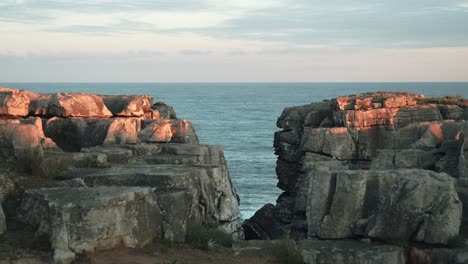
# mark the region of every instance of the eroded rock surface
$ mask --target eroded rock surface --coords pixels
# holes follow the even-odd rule
[[[54,263],[71,263],[79,254],[91,254],[97,250],[114,248],[119,246],[140,247],[159,239],[183,242],[189,225],[200,224],[214,226],[231,234],[236,240],[244,235],[240,223],[239,198],[232,183],[221,146],[200,145],[194,128],[188,120],[177,119],[173,108],[161,102],[153,104],[153,96],[114,96],[70,93],[40,94],[9,88],[0,88],[0,155],[5,167],[15,166],[17,170],[34,175],[20,176],[15,170],[8,169],[8,177],[0,173],[0,201],[14,193],[14,201],[20,201],[16,214],[11,209],[6,216],[37,228],[36,237],[46,236],[54,251]],[[19,186],[21,190],[33,188],[20,195],[14,188],[23,181],[15,181],[14,177],[21,178],[42,177],[45,189]],[[5,232],[4,217],[0,213],[0,233]]]
[[[466,209],[468,202],[468,181],[466,177],[468,148],[464,144],[468,130],[467,100],[459,97],[431,98],[409,93],[378,92],[346,96],[302,106],[285,108],[276,124],[282,130],[275,133],[274,140],[275,151],[278,156],[276,171],[278,178],[278,187],[284,191],[278,198],[276,205],[266,205],[251,218],[245,221],[246,239],[279,239],[286,236],[297,239],[305,239],[302,253],[307,263],[436,263],[439,258],[433,255],[416,258],[407,257],[408,245],[416,244],[428,249],[449,245],[453,246],[454,241],[463,241],[467,224]],[[454,263],[456,255],[452,254],[450,258]],[[367,238],[365,243],[357,242],[363,238]],[[332,240],[322,241],[315,238]]]

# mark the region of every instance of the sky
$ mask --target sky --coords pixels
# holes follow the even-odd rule
[[[468,0],[363,0],[359,1],[341,0],[269,0],[72,0],[0,0],[0,82],[369,82],[468,81]]]

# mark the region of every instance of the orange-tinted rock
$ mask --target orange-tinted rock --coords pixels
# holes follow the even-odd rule
[[[27,93],[24,91],[16,89],[4,88],[0,88],[0,116],[15,117],[23,117],[28,115],[28,109],[30,101]]]
[[[84,94],[62,93],[58,93],[53,95],[49,103],[48,108],[47,114],[51,116],[66,117],[110,117],[113,115],[106,106],[103,100],[100,96],[92,94]]]
[[[104,145],[127,144],[134,144],[138,142],[138,131],[140,131],[141,123],[141,119],[127,118],[117,118],[112,121],[108,129],[106,137],[103,143]]]
[[[153,96],[126,96],[128,95],[111,96],[105,95],[107,96],[102,96],[105,104],[110,111],[111,111],[114,116],[125,117],[142,117],[146,114],[144,113],[149,111],[153,100]]]
[[[150,124],[146,125],[146,127],[139,132],[138,136],[141,142],[146,143],[166,142],[170,142],[172,138],[172,132],[170,120],[161,119],[150,123]]]

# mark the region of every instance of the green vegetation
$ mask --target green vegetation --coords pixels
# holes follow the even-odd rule
[[[447,97],[439,98],[434,97],[422,98],[415,98],[416,101],[418,105],[433,104],[453,105],[455,105],[460,101],[461,97],[462,96],[445,96]]]
[[[233,241],[232,236],[217,228],[213,226],[203,225],[198,224],[196,225],[190,225],[187,230],[186,241],[187,244],[195,248],[206,250],[231,247]]]
[[[273,247],[273,253],[274,255],[280,263],[289,264],[303,264],[304,262],[302,255],[300,253],[297,248],[295,241],[288,239],[283,239],[277,244]]]
[[[0,244],[0,260],[7,259],[15,258],[16,256],[16,247],[6,241],[1,241]]]
[[[91,168],[110,168],[111,166],[111,164],[109,163],[104,163],[98,160],[98,158],[94,156],[95,157],[87,157],[86,160],[86,167]]]

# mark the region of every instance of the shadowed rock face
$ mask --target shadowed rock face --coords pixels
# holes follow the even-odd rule
[[[112,96],[62,93],[54,94],[39,94],[8,88],[0,88],[0,156],[6,165],[16,164],[17,169],[34,175],[28,177],[55,177],[56,188],[44,188],[25,192],[17,209],[17,215],[8,215],[36,228],[36,236],[48,236],[54,252],[54,263],[70,263],[77,255],[120,246],[141,247],[156,239],[184,242],[189,224],[202,224],[219,227],[237,239],[244,236],[240,224],[239,200],[229,174],[222,147],[218,146],[200,145],[195,130],[189,121],[176,118],[173,108],[162,103],[152,105],[153,96]],[[10,171],[6,175],[0,169],[0,201],[14,192],[17,185],[21,185],[20,176],[15,172]],[[0,204],[0,235],[7,229]]]
[[[446,244],[458,234],[462,218],[460,205],[466,203],[458,197],[467,197],[464,185],[460,185],[466,175],[465,149],[464,141],[468,131],[467,115],[468,111],[465,99],[453,97],[441,98],[426,98],[421,95],[406,93],[383,93],[379,92],[340,97],[307,105],[286,108],[278,119],[277,126],[283,130],[275,133],[274,142],[275,151],[278,156],[277,166],[278,186],[285,192],[278,198],[276,206],[267,205],[244,223],[244,228],[250,232],[249,239],[276,239],[288,234],[296,238],[318,237],[324,239],[339,239],[364,237],[397,244],[415,241],[430,244]],[[323,263],[317,259],[309,263]],[[420,169],[435,171],[428,172]]]

